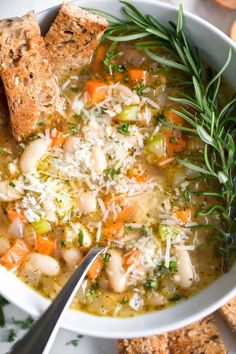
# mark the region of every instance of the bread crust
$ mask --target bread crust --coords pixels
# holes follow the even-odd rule
[[[234,297],[234,298],[222,307],[221,306],[220,312],[223,317],[234,333],[236,334],[236,297]]]
[[[55,78],[52,73],[48,59],[43,38],[41,36],[40,29],[35,16],[32,12],[20,18],[13,18],[0,21],[0,71],[7,98],[10,114],[13,131],[13,135],[19,140],[25,138],[33,132],[36,128],[38,120],[44,115],[51,115],[57,108],[62,107],[62,101],[60,97],[60,90]]]
[[[141,338],[129,339],[119,340],[118,343],[118,354],[169,354],[168,343],[168,338],[167,334],[161,334],[163,335],[156,336],[152,336]]]
[[[170,354],[214,354],[224,354],[228,352],[225,347],[218,329],[213,314],[193,324],[175,331],[168,333],[169,341]]]
[[[99,44],[100,39],[108,25],[106,19],[101,16],[93,14],[80,8],[76,3],[63,3],[56,18],[45,37],[45,42],[50,58],[53,71],[57,76],[61,80],[73,70],[80,71],[89,61],[93,52]]]

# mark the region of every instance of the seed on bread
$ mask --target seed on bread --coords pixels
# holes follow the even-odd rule
[[[103,17],[82,9],[76,3],[63,3],[56,18],[45,37],[45,42],[50,58],[53,71],[58,78],[61,79],[67,75],[73,70],[79,71],[88,63],[94,50],[95,50],[99,43],[100,39],[109,23]]]
[[[121,340],[118,341],[118,354],[169,354],[168,343],[168,339],[167,334],[161,334],[163,335],[155,336],[150,336],[142,338],[127,339]]]
[[[32,12],[20,18],[5,19],[0,21],[0,72],[7,98],[11,119],[13,134],[17,140],[25,138],[32,133],[36,129],[38,120],[53,113],[57,109],[62,109],[62,101],[60,97],[60,91],[55,78],[52,73],[47,56],[44,41],[40,33],[40,29],[35,16]]]
[[[227,323],[234,333],[236,334],[236,298],[235,296],[232,300],[227,303],[222,307],[221,306],[220,312]]]

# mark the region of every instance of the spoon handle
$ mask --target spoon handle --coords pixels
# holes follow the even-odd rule
[[[23,338],[16,342],[9,354],[41,354],[48,351],[55,337],[59,327],[60,321],[63,315],[68,308],[86,275],[91,263],[102,253],[107,249],[99,247],[93,247],[90,251],[57,296],[38,321],[33,325],[31,329]]]

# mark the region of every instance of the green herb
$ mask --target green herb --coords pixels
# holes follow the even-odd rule
[[[65,241],[61,241],[60,244],[60,248],[65,248],[66,246],[66,242]]]
[[[83,337],[82,335],[78,335],[76,338],[71,340],[66,343],[66,345],[71,345],[75,347],[77,347],[79,345],[81,337],[82,339]]]
[[[183,192],[183,196],[186,202],[189,202],[191,197],[191,193],[188,187],[187,186]]]
[[[15,182],[14,184],[11,180],[9,183],[9,185],[10,187],[15,188],[16,187]]]
[[[236,155],[235,126],[235,118],[231,113],[235,111],[236,103],[236,93],[224,107],[220,106],[218,100],[222,77],[232,58],[232,48],[230,48],[224,65],[217,73],[207,71],[202,63],[197,49],[191,46],[184,32],[184,18],[183,9],[180,4],[177,23],[170,22],[171,30],[164,27],[151,15],[145,15],[134,5],[127,0],[123,0],[124,7],[123,11],[130,22],[126,23],[108,15],[110,25],[105,33],[105,38],[115,42],[123,42],[133,40],[139,40],[135,45],[154,61],[164,66],[175,69],[185,75],[190,89],[188,93],[179,90],[177,96],[168,98],[182,107],[180,110],[172,109],[172,111],[180,116],[187,122],[188,126],[178,126],[166,121],[161,122],[169,127],[182,130],[185,134],[198,136],[205,145],[200,155],[203,159],[203,163],[193,163],[187,159],[175,159],[180,165],[196,171],[203,180],[210,178],[213,183],[208,188],[214,193],[216,181],[221,185],[219,201],[209,208],[201,212],[201,215],[208,215],[217,210],[220,214],[222,219],[221,228],[213,224],[213,228],[223,235],[221,249],[225,250],[223,257],[223,269],[227,272],[235,247],[235,227],[236,177],[235,159]],[[168,56],[156,54],[153,50],[159,46],[167,51]],[[169,52],[171,55],[175,59],[170,59]]]
[[[143,225],[140,229],[140,236],[147,236],[148,235],[148,231],[146,227]]]
[[[77,93],[78,92],[78,88],[76,87],[70,87],[70,89],[72,92]]]
[[[126,226],[124,229],[125,233],[131,233],[133,230],[134,229],[130,226]]]
[[[153,289],[154,290],[158,290],[159,286],[157,281],[157,277],[158,276],[154,275],[150,277],[144,282],[144,286],[147,288]]]
[[[0,295],[0,327],[4,327],[5,323],[5,318],[3,310],[3,307],[7,305],[8,303],[8,302],[5,298]]]
[[[32,317],[30,316],[29,316],[24,320],[17,320],[13,318],[13,323],[17,325],[20,325],[21,328],[27,330],[25,329],[29,329],[32,325],[34,321]]]
[[[145,86],[142,82],[140,83],[135,86],[134,85],[134,89],[139,96],[143,96],[145,94],[150,92],[150,88]]]
[[[37,123],[37,126],[44,126],[46,124],[42,121],[41,121]]]
[[[69,123],[69,133],[73,135],[76,135],[78,131],[78,125],[75,123]]]
[[[105,253],[107,254],[101,256],[101,260],[105,263],[109,262],[111,258],[111,255],[109,253]]]
[[[110,75],[113,75],[114,71],[121,72],[121,73],[125,71],[125,69],[124,65],[119,65],[114,62],[115,59],[123,54],[122,52],[117,52],[117,43],[112,43],[107,52],[104,60],[103,61],[104,64],[106,68]]]
[[[156,272],[161,272],[163,275],[163,273],[172,272],[177,272],[178,270],[177,262],[175,261],[171,261],[170,260],[169,265],[168,269],[165,265],[165,262],[160,262],[162,263],[158,265],[156,270],[158,271]]]
[[[155,117],[156,123],[161,123],[159,122],[165,120],[165,117],[163,112],[159,112],[153,117]]]
[[[170,137],[169,140],[170,143],[176,143],[176,138],[174,137]]]
[[[8,336],[8,339],[7,339],[9,343],[15,342],[13,341],[16,339],[17,335],[16,331],[14,329],[10,329]]]
[[[169,297],[169,301],[174,302],[176,302],[180,300],[181,299],[181,295],[180,295],[176,293],[177,294],[174,294],[170,299]]]
[[[88,289],[86,292],[85,296],[87,300],[91,301],[96,296],[97,292],[97,291],[99,288],[99,284],[97,283],[93,283]]]
[[[126,296],[125,296],[121,299],[120,304],[122,304],[122,305],[127,303],[128,301]]]
[[[5,152],[5,148],[4,147],[0,147],[0,154],[4,153]]]
[[[83,246],[84,234],[82,230],[80,229],[78,233],[78,242],[80,246]]]
[[[105,172],[110,178],[111,179],[113,180],[114,178],[114,176],[119,175],[121,170],[120,169],[120,168],[116,170],[111,168],[107,168],[105,171]]]
[[[129,125],[130,127],[129,123],[126,122],[126,123],[117,127],[117,131],[122,134],[126,136],[130,136]]]

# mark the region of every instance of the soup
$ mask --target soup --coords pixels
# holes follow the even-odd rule
[[[221,274],[221,258],[215,253],[218,242],[211,228],[199,228],[199,224],[221,224],[221,219],[217,210],[209,215],[202,215],[201,210],[213,206],[217,197],[200,193],[209,190],[209,181],[199,178],[199,173],[178,163],[177,158],[183,156],[193,156],[197,159],[205,144],[197,137],[187,135],[180,127],[188,127],[186,121],[177,113],[181,107],[170,100],[168,96],[178,96],[180,90],[189,93],[184,74],[153,61],[134,45],[138,42],[114,43],[105,40],[97,49],[90,64],[80,73],[75,72],[60,84],[67,108],[64,121],[58,115],[51,117],[51,127],[43,121],[38,123],[40,131],[23,143],[16,144],[7,126],[1,129],[0,137],[1,153],[0,157],[1,169],[0,195],[1,203],[0,263],[8,269],[13,269],[24,282],[48,298],[53,299],[63,286],[91,247],[96,244],[108,246],[108,251],[94,262],[73,302],[73,308],[99,315],[128,317],[172,305],[195,294]],[[220,186],[213,181],[216,191]],[[163,55],[163,48],[156,52]]]

